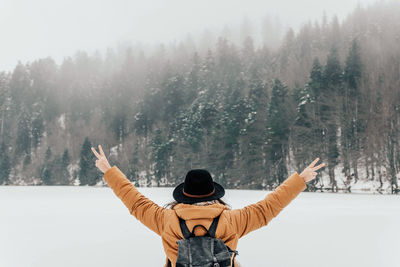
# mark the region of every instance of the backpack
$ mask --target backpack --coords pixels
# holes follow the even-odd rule
[[[213,219],[213,222],[208,230],[202,225],[194,225],[192,232],[190,232],[184,220],[178,217],[179,218],[180,226],[184,239],[179,240],[177,241],[178,247],[178,253],[176,267],[229,267],[234,266],[234,259],[238,252],[229,248],[229,246],[225,245],[221,239],[214,238],[218,222],[220,216]],[[203,236],[195,236],[194,233],[196,227],[203,227],[207,233]],[[167,266],[171,266],[170,261],[169,261]]]

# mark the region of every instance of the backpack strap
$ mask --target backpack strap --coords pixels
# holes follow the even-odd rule
[[[215,238],[215,235],[218,223],[220,216],[220,215],[214,218],[212,223],[209,229],[208,230],[209,235],[214,238]]]
[[[181,230],[184,237],[186,239],[190,238],[195,236],[194,233],[196,227],[203,227],[206,231],[208,236],[215,238],[216,229],[218,224],[219,218],[221,216],[218,216],[214,218],[212,223],[209,229],[206,228],[202,225],[195,225],[193,228],[192,232],[190,232],[185,222],[186,221],[179,217],[178,217],[180,225]]]
[[[185,222],[186,221],[179,217],[178,217],[180,225],[181,230],[183,235],[185,239],[188,239],[191,235],[191,233],[188,228]]]
[[[199,227],[203,227],[201,228],[205,229],[206,233],[205,236],[210,236],[208,229],[204,226],[199,224],[197,225],[195,225],[192,230],[191,235],[191,237],[194,237],[195,236],[195,232],[194,234],[196,228]]]

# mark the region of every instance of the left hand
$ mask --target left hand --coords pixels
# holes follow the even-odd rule
[[[300,175],[304,180],[306,182],[308,182],[314,179],[318,173],[315,171],[325,166],[325,163],[319,164],[318,166],[314,167],[314,165],[318,162],[319,158],[316,158],[309,166],[302,171]]]
[[[104,173],[111,168],[111,167],[105,155],[103,150],[102,149],[101,145],[97,146],[99,147],[100,155],[96,150],[96,149],[92,147],[91,149],[97,158],[96,163],[95,161],[95,166],[98,168]]]

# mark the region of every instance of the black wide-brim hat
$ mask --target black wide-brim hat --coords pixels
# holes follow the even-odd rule
[[[225,192],[224,188],[219,184],[213,181],[211,175],[207,170],[203,169],[193,169],[188,172],[186,176],[185,181],[177,186],[176,187],[173,192],[173,197],[176,201],[181,203],[192,204],[205,201],[209,201],[218,199],[224,196]]]

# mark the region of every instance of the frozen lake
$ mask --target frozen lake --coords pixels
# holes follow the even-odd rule
[[[7,267],[72,267],[94,267],[163,266],[165,258],[160,238],[137,221],[109,188],[79,187],[28,187],[0,186],[0,267]],[[400,240],[400,196],[384,195],[366,195],[307,193],[303,192],[267,226],[251,233],[240,240],[238,248],[239,254],[238,259],[244,267],[253,266],[293,267],[382,266],[399,266]],[[234,208],[239,208],[264,198],[268,191],[237,191],[227,190],[225,199]],[[172,188],[140,188],[141,192],[159,204],[164,204],[172,199]]]

